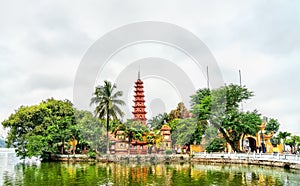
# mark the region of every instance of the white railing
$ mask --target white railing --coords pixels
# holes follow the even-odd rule
[[[13,148],[0,148],[0,153],[15,153],[15,149]]]
[[[199,153],[192,153],[194,154],[194,158],[220,158],[231,159],[250,160],[261,160],[274,161],[287,162],[291,162],[300,163],[300,155],[298,154],[282,154],[276,153],[271,154],[263,153],[254,153],[256,152],[250,153],[210,153],[203,152]]]

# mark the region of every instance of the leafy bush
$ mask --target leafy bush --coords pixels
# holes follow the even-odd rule
[[[280,144],[280,138],[277,136],[273,136],[270,140],[270,141],[273,146],[273,147],[277,147],[278,144]]]
[[[166,154],[169,155],[173,154],[172,153],[172,150],[168,149],[167,151],[166,149]]]
[[[92,148],[88,151],[88,154],[87,152],[88,157],[95,159],[96,159],[97,154],[96,153]]]
[[[206,147],[206,150],[208,153],[213,152],[217,152],[224,151],[225,147],[225,140],[222,138],[216,138],[209,144],[210,145]]]

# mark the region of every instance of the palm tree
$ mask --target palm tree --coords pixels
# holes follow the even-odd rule
[[[283,151],[285,151],[285,142],[287,138],[287,137],[291,136],[291,133],[286,132],[282,132],[280,131],[278,135],[279,138],[282,139],[283,139],[283,147],[284,147]]]
[[[95,91],[93,94],[90,105],[95,104],[96,106],[95,111],[95,115],[99,117],[101,119],[105,118],[106,120],[106,128],[107,148],[107,153],[109,153],[109,140],[108,136],[109,128],[109,124],[110,118],[117,119],[118,116],[122,117],[124,114],[118,106],[126,105],[124,104],[126,103],[122,100],[117,98],[122,97],[123,93],[122,91],[116,91],[116,85],[108,81],[104,81],[104,86],[100,86],[96,87]]]

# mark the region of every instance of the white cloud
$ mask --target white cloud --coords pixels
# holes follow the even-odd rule
[[[282,128],[300,134],[300,122],[298,101],[300,93],[299,81],[300,57],[299,53],[300,43],[300,16],[299,3],[295,1],[291,2],[277,1],[271,4],[259,1],[249,1],[245,2],[229,1],[222,3],[218,1],[96,1],[83,2],[79,1],[45,1],[41,2],[31,1],[21,2],[23,1],[0,1],[0,121],[4,120],[11,113],[21,105],[38,103],[43,99],[51,97],[72,99],[72,87],[77,68],[82,57],[90,45],[106,33],[113,29],[129,23],[148,20],[169,22],[183,27],[192,32],[205,42],[217,59],[226,83],[238,83],[238,70],[242,69],[242,78],[245,85],[255,92],[255,97],[245,104],[245,108],[253,109],[257,108],[265,115],[277,118],[282,124]],[[181,64],[179,54],[166,48],[160,50],[154,49],[147,54],[156,51],[157,56],[174,57],[181,68],[190,73],[193,69],[192,65]],[[112,60],[107,67],[114,71],[105,72],[108,79],[113,79],[124,67],[119,65]],[[124,61],[130,60],[129,55],[147,55],[139,49],[126,52]],[[191,72],[190,76],[194,79],[198,75]],[[200,86],[206,81],[196,84]]]

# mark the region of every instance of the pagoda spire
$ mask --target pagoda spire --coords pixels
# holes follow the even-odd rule
[[[140,70],[139,68],[138,75],[138,79],[135,83],[135,93],[134,97],[135,99],[133,100],[134,104],[133,109],[134,107],[134,111],[132,112],[134,116],[134,120],[138,120],[139,121],[145,126],[146,126],[146,113],[148,113],[144,110],[146,109],[144,97],[143,82],[140,78]]]
[[[140,79],[140,67],[139,65],[138,75],[138,79]]]

